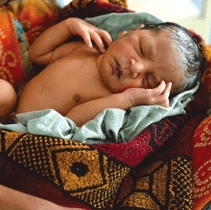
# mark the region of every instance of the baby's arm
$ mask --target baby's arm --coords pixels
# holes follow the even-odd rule
[[[29,49],[29,55],[32,61],[40,65],[46,65],[64,56],[72,50],[70,46],[66,47],[62,45],[72,37],[77,36],[81,37],[87,45],[88,47],[92,47],[92,40],[99,49],[101,53],[105,52],[104,44],[109,45],[112,41],[110,36],[107,32],[96,27],[88,23],[81,19],[77,18],[68,18],[59,23],[56,24],[49,28],[40,35],[34,42]]]
[[[7,123],[10,117],[10,114],[14,111],[16,104],[17,100],[17,96],[15,91],[13,87],[10,83],[3,79],[0,79],[0,123]]]
[[[70,208],[59,206],[51,202],[34,196],[17,191],[7,187],[5,187],[2,185],[0,185],[0,210],[15,210],[19,209],[24,210],[68,210],[81,210],[78,208]]]
[[[150,89],[134,88],[130,88],[124,91],[127,95],[128,93],[127,99],[128,97],[131,102],[132,106],[143,105],[155,105],[155,104],[168,108],[169,106],[169,98],[172,85],[171,81],[166,84],[164,81],[161,81],[161,82],[156,88]]]
[[[130,88],[121,93],[118,93],[110,95],[109,96],[93,100],[90,101],[79,105],[75,107],[68,112],[66,116],[67,117],[71,119],[79,126],[81,126],[90,120],[95,118],[94,117],[102,111],[107,108],[118,108],[126,110],[132,107],[140,105],[150,105],[157,104],[166,107],[170,106],[169,105],[169,98],[171,87],[171,83],[167,83],[167,84],[163,81],[162,81],[159,86],[153,89],[134,88]]]

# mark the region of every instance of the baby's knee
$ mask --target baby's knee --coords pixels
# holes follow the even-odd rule
[[[6,80],[0,79],[0,123],[6,123],[7,121],[10,117],[10,115],[14,110],[17,100],[17,96],[15,91],[12,85],[8,82]]]

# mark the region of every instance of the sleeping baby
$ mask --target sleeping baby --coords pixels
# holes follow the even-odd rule
[[[56,110],[60,114],[73,120],[77,126],[81,126],[93,118],[106,108],[117,108],[126,110],[139,105],[152,105],[156,104],[165,107],[169,107],[169,98],[195,86],[201,74],[205,68],[205,60],[196,42],[188,32],[182,27],[173,23],[164,22],[156,24],[140,25],[132,30],[121,32],[116,40],[113,41],[108,32],[97,27],[81,19],[75,18],[68,18],[47,29],[31,46],[29,50],[29,54],[32,61],[37,64],[45,67],[40,73],[27,83],[19,97],[15,113],[23,113],[37,110],[50,109]]]

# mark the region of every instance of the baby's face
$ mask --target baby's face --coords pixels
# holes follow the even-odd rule
[[[144,29],[140,30],[136,30],[130,31],[124,34],[110,45],[106,52],[99,57],[97,64],[102,79],[113,93],[121,92],[128,88],[132,88],[136,87],[148,89],[149,88],[154,88],[158,86],[163,79],[166,82],[172,82],[173,88],[181,82],[184,76],[181,66],[180,55],[173,42],[168,31],[164,30],[157,32]]]

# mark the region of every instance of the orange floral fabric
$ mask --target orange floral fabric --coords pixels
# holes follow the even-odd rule
[[[24,28],[26,32],[27,39],[29,40],[29,43],[32,43],[40,34],[42,32],[47,28],[55,23],[59,12],[61,8],[60,1],[58,0],[45,1],[41,0],[31,1],[33,0],[20,0],[18,1],[11,1],[8,6],[9,10],[11,10],[20,22],[21,24]]]
[[[5,8],[1,8],[0,13],[0,18],[1,22],[0,27],[0,78],[4,79],[11,83],[17,91],[22,86],[23,80],[22,68],[21,57],[19,46],[17,39],[16,30],[14,24],[14,14],[13,14],[9,11],[5,10]]]
[[[28,0],[21,0],[17,1],[11,1],[4,6],[0,7],[0,70],[0,78],[6,80],[11,83],[17,92],[21,89],[24,83],[33,76],[34,72],[32,70],[31,64],[27,52],[28,46],[47,28],[56,22],[57,17],[62,5],[59,4],[60,0],[54,0],[48,1],[38,0],[34,1]]]
[[[202,209],[206,206],[210,204],[211,206],[211,117],[209,117],[202,121],[196,130],[193,143],[193,180],[193,204],[194,208],[192,209],[197,210]]]
[[[211,206],[211,116],[205,119],[200,123],[195,132],[193,139],[193,210],[208,209],[208,206]],[[208,61],[208,67],[203,76],[202,80],[207,88],[209,100],[211,97],[211,45],[202,45],[202,49],[206,58]]]

